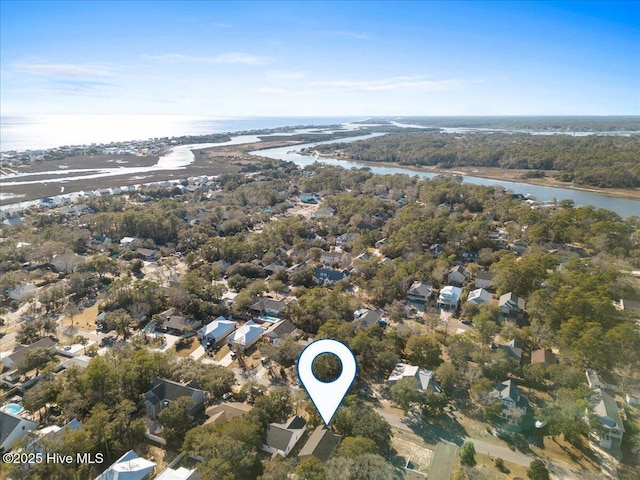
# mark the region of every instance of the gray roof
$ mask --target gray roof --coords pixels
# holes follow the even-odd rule
[[[16,347],[16,351],[7,357],[16,364],[19,364],[24,358],[27,352],[40,348],[48,349],[54,347],[57,343],[49,337],[45,337],[27,346]]]
[[[144,398],[154,404],[160,404],[163,400],[174,401],[181,397],[186,396],[193,399],[196,403],[192,410],[202,407],[202,405],[198,406],[196,397],[204,398],[205,392],[202,390],[179,384],[179,383],[164,379],[157,378],[154,381],[152,389],[144,394]]]
[[[341,438],[322,426],[318,426],[314,431],[299,453],[299,458],[313,456],[322,462],[326,463],[339,443]]]
[[[271,423],[268,428],[265,444],[279,450],[286,451],[293,435],[296,433],[295,430],[300,430],[306,428],[306,422],[302,417],[294,416],[286,422],[282,424],[275,423]]]
[[[265,335],[269,337],[276,337],[281,338],[294,332],[297,328],[295,326],[290,320],[286,319],[272,325],[265,331]]]
[[[327,281],[334,282],[342,280],[349,276],[348,270],[338,270],[327,268],[320,268],[315,271],[314,277],[319,281]]]
[[[494,274],[488,271],[478,270],[475,275],[476,277],[476,279],[488,280],[492,280]]]
[[[601,423],[611,428],[615,427],[623,431],[625,430],[622,422],[617,404],[613,396],[612,396],[605,390],[601,388],[593,390],[596,394],[597,403],[594,407],[594,413],[598,416]]]
[[[197,320],[182,316],[176,315],[170,315],[165,321],[163,325],[164,328],[173,330],[182,331],[191,329],[195,331],[202,326],[202,321]]]
[[[499,306],[501,307],[508,304],[509,307],[517,308],[520,310],[525,310],[525,300],[516,296],[513,292],[509,292],[504,294],[500,296],[499,302]]]
[[[22,422],[26,422],[31,424],[29,429],[34,429],[37,425],[37,423],[27,420],[15,415],[0,411],[0,445],[4,444],[13,432]],[[24,429],[26,434],[27,427],[26,425]],[[10,448],[12,445],[7,446]]]
[[[276,300],[269,298],[262,298],[248,308],[255,311],[271,310],[279,312],[283,310],[286,305],[284,301],[280,300]]]

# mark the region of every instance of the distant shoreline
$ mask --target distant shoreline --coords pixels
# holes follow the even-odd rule
[[[193,148],[195,158],[193,163],[185,167],[173,170],[165,170],[137,175],[126,174],[89,180],[77,180],[64,183],[34,184],[10,188],[3,185],[3,193],[16,196],[0,199],[0,206],[13,204],[62,194],[60,186],[64,186],[64,193],[68,193],[121,186],[168,181],[203,175],[211,176],[239,172],[244,165],[261,163],[265,157],[250,155],[249,151],[288,146],[294,147],[303,142],[287,141],[261,141],[254,143],[215,146],[202,149]],[[538,178],[519,178],[530,170],[517,170],[488,167],[457,167],[453,169],[441,169],[433,167],[419,167],[401,164],[397,162],[377,162],[351,159],[346,157],[339,160],[354,161],[367,165],[386,167],[396,167],[414,171],[447,175],[459,175],[550,187],[555,187],[600,194],[614,198],[633,200],[640,200],[640,189],[605,189],[593,187],[571,185],[550,177]],[[98,169],[113,166],[119,160],[128,162],[125,166],[147,166],[156,163],[159,157],[121,156],[117,155],[101,156],[85,156],[70,157],[59,161],[17,168],[22,173],[35,173],[61,164],[73,168],[93,168]]]

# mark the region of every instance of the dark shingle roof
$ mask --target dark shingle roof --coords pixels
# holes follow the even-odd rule
[[[334,434],[322,426],[318,426],[308,440],[299,453],[299,458],[302,459],[306,457],[313,456],[322,462],[326,463],[339,443],[340,437]]]

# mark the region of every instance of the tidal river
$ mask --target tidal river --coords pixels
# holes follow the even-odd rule
[[[582,191],[568,188],[540,186],[523,183],[496,180],[465,175],[462,181],[472,184],[490,186],[498,185],[515,193],[526,195],[531,195],[540,201],[545,202],[554,200],[572,199],[577,206],[588,205],[613,211],[624,218],[640,214],[640,201],[636,200],[615,198],[596,193]],[[361,162],[340,160],[332,158],[303,155],[299,153],[302,149],[326,143],[348,142],[371,138],[376,134],[366,136],[297,145],[293,151],[291,146],[259,150],[250,153],[270,158],[294,162],[301,167],[307,166],[317,162],[348,168],[369,168],[373,174],[405,174],[422,178],[434,178],[438,173],[418,172],[409,168],[373,166]]]

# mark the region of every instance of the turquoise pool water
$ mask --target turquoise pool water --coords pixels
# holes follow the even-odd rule
[[[2,407],[2,410],[6,413],[13,414],[15,415],[20,413],[23,409],[20,405],[13,403],[9,403]]]
[[[265,315],[258,317],[263,321],[271,323],[275,323],[279,321],[280,319],[278,318]]]

